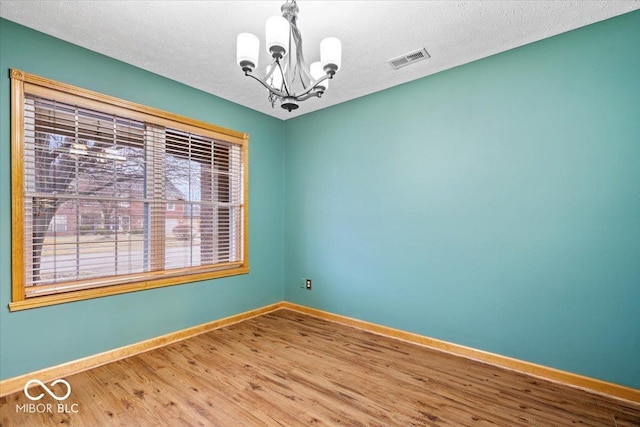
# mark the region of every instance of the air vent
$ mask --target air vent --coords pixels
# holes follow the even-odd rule
[[[430,57],[429,53],[428,53],[425,48],[412,52],[390,60],[388,62],[392,67],[394,69],[398,69],[411,64]]]

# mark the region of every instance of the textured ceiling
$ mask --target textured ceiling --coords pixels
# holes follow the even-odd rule
[[[266,90],[256,82],[244,76],[235,61],[236,35],[241,32],[252,32],[262,40],[259,70],[263,70],[269,59],[264,47],[264,25],[267,17],[280,14],[280,1],[28,1],[0,0],[0,16],[21,24],[276,117],[286,119],[359,97],[529,43],[640,8],[640,0],[598,1],[328,1],[298,0],[299,12],[298,24],[303,36],[304,53],[308,63],[319,59],[319,41],[331,35],[341,39],[343,47],[342,66],[323,97],[303,102],[298,110],[291,113],[268,104]],[[389,66],[388,60],[424,47],[432,57],[396,71]]]

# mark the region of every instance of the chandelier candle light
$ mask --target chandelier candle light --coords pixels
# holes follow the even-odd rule
[[[302,48],[302,40],[300,31],[297,26],[298,7],[295,0],[291,0],[281,6],[282,16],[273,16],[268,18],[266,22],[266,47],[273,60],[271,65],[267,66],[265,77],[261,79],[252,74],[258,65],[259,49],[260,41],[255,35],[248,33],[240,33],[237,38],[237,62],[246,75],[260,82],[269,92],[268,98],[273,108],[278,100],[282,107],[290,112],[299,107],[298,102],[306,100],[312,97],[320,97],[328,87],[329,81],[339,69],[341,65],[341,42],[337,38],[329,37],[322,40],[320,44],[321,61],[312,63],[309,68],[305,63]],[[295,59],[292,52],[292,40],[295,48]],[[294,85],[299,88],[300,92],[296,94],[294,90]]]

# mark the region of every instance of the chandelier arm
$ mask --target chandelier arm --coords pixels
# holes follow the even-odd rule
[[[262,79],[258,78],[251,74],[247,72],[245,72],[245,76],[251,77],[252,78],[260,83],[271,93],[278,97],[284,97],[288,96],[288,94],[279,90],[275,89],[271,86],[264,82]]]
[[[317,88],[320,83],[328,79],[332,79],[332,76],[327,74],[318,80],[311,86],[310,86],[305,90],[304,91],[297,95],[292,95],[297,99],[309,93],[313,90]]]
[[[292,94],[278,90],[266,83],[261,79],[246,71],[244,75],[252,78],[260,83],[271,93],[278,97],[291,97],[297,100],[303,100],[313,96],[319,96],[320,92],[315,92],[310,94],[311,91],[317,88],[320,83],[333,77],[329,75],[325,75],[317,81],[311,86],[309,86],[306,90],[299,94]]]
[[[285,92],[283,95],[284,96],[292,96],[287,83],[287,79],[283,69],[279,61],[277,60],[276,59],[276,64],[277,64],[280,70],[282,77],[283,84]]]
[[[318,91],[316,92],[309,93],[305,95],[301,95],[297,97],[296,96],[296,101],[304,101],[308,99],[313,97],[317,97],[320,98],[323,93],[323,92]]]

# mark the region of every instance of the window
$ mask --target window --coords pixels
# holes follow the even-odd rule
[[[65,215],[56,215],[55,214],[53,223],[54,231],[57,232],[62,232],[66,231],[66,226],[67,224]]]
[[[240,133],[12,70],[12,163],[13,277],[11,310],[16,310],[193,281],[247,273],[247,169],[248,135]]]

